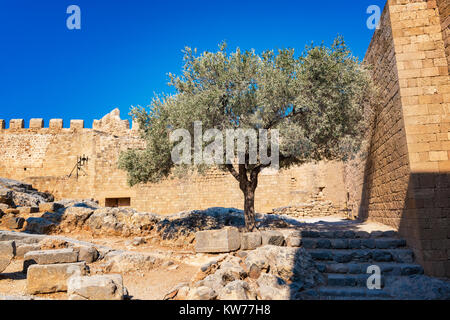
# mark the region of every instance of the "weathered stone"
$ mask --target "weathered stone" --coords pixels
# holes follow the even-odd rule
[[[217,295],[216,291],[211,288],[203,286],[200,287],[191,289],[187,298],[189,300],[214,300],[217,296]]]
[[[8,266],[13,258],[14,258],[16,250],[15,242],[13,241],[0,241],[0,273],[4,271]]]
[[[58,209],[63,208],[63,205],[62,205],[58,203],[52,202],[49,202],[45,203],[40,203],[39,206],[39,211],[42,212],[56,212]]]
[[[55,226],[55,224],[48,220],[43,218],[42,218],[31,217],[26,220],[27,222],[26,230],[29,232],[40,234],[48,234]]]
[[[411,275],[413,276],[393,277],[387,277],[385,287],[386,291],[395,299],[402,300],[450,300],[450,282],[436,278],[429,277],[424,275]]]
[[[292,247],[300,247],[302,244],[302,238],[300,236],[290,235],[289,235],[286,240],[286,242],[287,246]]]
[[[290,300],[290,291],[289,287],[282,279],[271,274],[261,274],[257,281],[258,286],[257,293],[261,300]]]
[[[196,252],[213,253],[221,253],[235,251],[239,249],[241,244],[239,229],[232,227],[227,227],[220,230],[213,230],[201,231],[196,233],[196,241],[195,248]]]
[[[68,279],[72,276],[81,276],[86,275],[87,271],[86,262],[79,262],[77,263],[66,263],[60,264],[40,265],[36,264],[32,265],[28,268],[27,279],[27,288],[26,290],[28,294],[48,293],[61,292],[67,291],[67,285]]]
[[[70,232],[75,230],[84,228],[87,220],[91,217],[95,210],[91,207],[82,203],[78,203],[67,208],[61,214],[58,211],[60,221],[58,226],[62,231],[66,232]]]
[[[262,245],[270,245],[283,246],[285,241],[283,234],[281,232],[269,230],[270,231],[263,231],[261,232],[262,240]]]
[[[19,207],[15,208],[20,211],[18,212],[21,214],[26,214],[35,213],[39,212],[39,207]]]
[[[323,282],[323,277],[317,269],[313,260],[309,253],[304,248],[297,248],[273,246],[264,246],[250,252],[245,260],[245,264],[249,267],[253,264],[257,265],[262,270],[270,270],[271,273],[281,278],[287,282],[291,281],[300,283],[305,287],[310,288]]]
[[[25,220],[24,218],[20,217],[7,217],[3,220],[5,220],[5,226],[10,229],[20,229],[23,227]]]
[[[253,279],[257,279],[259,278],[261,274],[261,270],[256,264],[252,264],[249,269],[249,274],[248,272],[249,277]]]
[[[40,244],[35,244],[23,243],[21,244],[17,244],[16,253],[17,258],[24,258],[24,255],[29,252],[32,251],[37,251],[41,250],[41,248]]]
[[[69,300],[124,300],[124,289],[122,276],[118,274],[110,274],[108,275],[80,276],[73,276],[69,278],[67,286]]]
[[[258,232],[250,232],[248,233],[242,233],[241,236],[241,250],[252,250],[257,248],[257,247],[261,246],[262,240],[261,234]]]
[[[348,240],[346,239],[332,239],[331,242],[331,247],[335,249],[347,249],[348,247]]]
[[[154,254],[143,254],[131,252],[113,251],[108,253],[105,257],[106,262],[107,262],[105,267],[107,272],[113,272],[120,273],[133,271],[137,270],[144,271],[149,271],[162,264],[162,259]]]
[[[249,284],[246,282],[241,280],[237,280],[227,284],[226,286],[219,291],[218,296],[218,300],[255,300],[257,295],[253,292],[251,292]]]
[[[163,300],[171,300],[178,296],[180,294],[180,290],[183,288],[187,288],[188,290],[187,290],[181,294],[183,295],[182,300],[187,299],[187,295],[189,292],[189,284],[188,282],[182,282],[173,287],[169,290],[168,290],[166,294],[164,295]]]
[[[23,272],[27,273],[28,267],[34,264],[45,265],[63,263],[72,263],[78,261],[78,253],[72,249],[58,249],[56,250],[48,250],[32,251],[28,252],[24,255]]]
[[[197,288],[198,287],[207,287],[217,291],[219,290],[225,285],[223,280],[222,275],[214,273],[214,274],[209,275],[202,280],[198,281],[193,284],[193,287]]]
[[[15,215],[20,214],[20,211],[18,209],[14,208],[9,208],[5,210],[4,213],[6,214]]]
[[[358,231],[355,233],[355,237],[358,238],[360,238],[365,239],[370,238],[370,233],[369,233],[365,231]]]
[[[74,249],[79,252],[78,253],[78,260],[81,261],[85,261],[86,263],[90,263],[94,262],[98,259],[99,255],[98,251],[95,247],[91,246],[81,246],[77,248]]]

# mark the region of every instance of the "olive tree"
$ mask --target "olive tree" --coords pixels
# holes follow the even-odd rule
[[[149,182],[157,182],[180,170],[198,169],[201,173],[212,165],[195,161],[195,153],[198,148],[191,139],[187,145],[195,152],[188,155],[189,161],[179,164],[174,162],[171,155],[178,142],[169,137],[176,130],[182,128],[195,135],[195,123],[201,122],[203,128],[215,128],[224,134],[228,129],[242,129],[265,130],[272,142],[266,153],[271,157],[278,159],[280,169],[307,162],[325,160],[347,160],[360,149],[365,126],[364,107],[372,96],[373,88],[367,68],[352,55],[342,38],[338,37],[331,46],[307,46],[302,54],[297,56],[294,49],[269,50],[258,54],[253,51],[243,51],[237,49],[229,54],[225,44],[221,44],[217,52],[206,52],[199,54],[190,48],[185,48],[183,70],[180,76],[170,75],[169,85],[174,88],[175,93],[170,95],[157,95],[148,108],[132,107],[131,114],[139,126],[142,138],[146,140],[146,148],[142,150],[130,150],[121,154],[118,166],[127,171],[130,185]],[[246,228],[250,232],[256,229],[254,200],[259,175],[263,169],[271,165],[258,157],[252,161],[248,149],[240,151],[243,156],[239,161],[225,161],[214,166],[230,173],[238,182],[244,197],[244,208]],[[209,139],[201,139],[202,147],[206,145]],[[276,133],[279,138],[277,143],[272,139]]]

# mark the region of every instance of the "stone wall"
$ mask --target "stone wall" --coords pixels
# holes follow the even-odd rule
[[[377,110],[367,155],[346,168],[346,179],[353,215],[366,219],[374,220],[396,227],[414,250],[418,259],[430,275],[450,277],[450,113],[450,82],[444,35],[442,29],[440,13],[436,1],[414,0],[389,0],[382,15],[381,26],[375,33],[365,58],[365,63],[373,66],[373,78],[382,90],[382,106]]]
[[[51,120],[48,129],[42,121],[31,120],[29,128],[24,128],[24,120],[11,121],[8,129],[0,129],[0,145],[3,151],[0,155],[0,176],[31,182],[36,189],[50,192],[58,198],[94,198],[104,205],[107,198],[130,198],[132,207],[144,211],[166,214],[195,209],[205,209],[216,206],[242,208],[244,199],[235,179],[228,173],[212,171],[203,176],[190,176],[184,179],[169,179],[157,184],[140,185],[130,188],[127,184],[125,171],[118,170],[117,165],[119,153],[129,148],[142,148],[146,146],[138,136],[136,129],[130,129],[128,121],[120,119],[119,110],[114,110],[100,120],[95,120],[92,129],[85,128],[82,120],[71,121],[70,128],[63,128],[62,120]],[[273,208],[309,201],[322,187],[324,199],[331,202],[337,211],[345,209],[346,195],[343,187],[343,165],[339,163],[319,163],[306,165],[275,173],[268,170],[261,173],[259,185],[256,192],[256,209],[260,212],[271,212]],[[89,160],[79,173],[78,178],[74,169],[78,156],[86,155]]]
[[[450,67],[450,1],[446,0],[437,0],[437,4],[438,6],[441,24],[442,33],[445,46],[445,50],[447,58],[449,69]]]

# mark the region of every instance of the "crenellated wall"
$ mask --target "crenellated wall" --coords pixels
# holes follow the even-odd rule
[[[130,188],[127,184],[126,173],[116,168],[120,152],[132,148],[145,148],[145,143],[139,138],[136,126],[130,129],[128,120],[120,120],[120,111],[115,109],[100,120],[95,120],[92,129],[85,128],[82,120],[70,120],[70,128],[63,128],[62,120],[54,119],[49,121],[49,127],[45,128],[43,119],[32,119],[28,128],[24,128],[24,120],[11,120],[9,129],[0,129],[0,145],[4,151],[0,155],[0,176],[31,182],[35,188],[53,193],[57,198],[94,198],[104,205],[107,198],[131,198],[131,206],[139,210],[166,214],[195,209],[204,209],[216,206],[242,208],[244,199],[236,181],[230,174],[216,171],[200,176],[191,176],[184,179],[169,179],[157,184],[140,185]],[[324,197],[333,203],[337,211],[345,208],[345,191],[341,187],[343,183],[343,165],[338,163],[322,163],[306,165],[277,173],[266,171],[261,174],[260,181],[256,194],[256,209],[261,212],[271,212],[273,208],[300,203],[310,199],[323,187]],[[78,156],[86,155],[89,159],[77,178],[74,169]]]

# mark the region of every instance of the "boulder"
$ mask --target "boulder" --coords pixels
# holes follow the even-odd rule
[[[244,281],[240,280],[236,280],[227,284],[226,286],[219,291],[218,296],[218,300],[255,300],[256,296],[254,292],[252,292],[248,283]]]
[[[152,254],[144,254],[131,252],[117,251],[113,251],[108,253],[105,257],[106,262],[105,269],[108,272],[118,272],[116,273],[132,272],[138,270],[143,272],[151,270],[162,264],[162,259],[156,255]]]
[[[290,300],[290,289],[284,280],[274,275],[265,273],[258,278],[257,283],[258,287],[257,292],[261,300]]]
[[[67,286],[68,288],[68,300],[124,300],[124,289],[122,276],[118,274],[110,274],[108,275],[80,276],[73,276],[69,278]]]
[[[59,228],[65,232],[69,232],[73,231],[77,229],[82,229],[85,223],[94,212],[94,209],[86,205],[78,204],[65,209],[60,217]]]
[[[0,202],[5,203],[12,206],[22,206],[37,207],[40,203],[44,202],[53,201],[53,196],[48,193],[40,192],[35,189],[29,184],[22,182],[4,178],[0,178]]]
[[[33,233],[42,234],[48,234],[55,226],[55,224],[48,220],[43,218],[42,218],[31,217],[26,220],[27,222],[26,230],[29,232]]]
[[[281,247],[268,245],[249,252],[244,262],[249,269],[253,265],[257,266],[264,272],[269,272],[287,282],[296,282],[300,288],[312,288],[324,282],[323,276],[317,269],[314,261],[310,255],[305,249],[301,248]]]
[[[241,236],[241,250],[251,250],[255,249],[260,246],[261,246],[262,240],[261,234],[258,232],[250,232],[248,233],[242,233]]]
[[[290,247],[301,247],[302,243],[302,238],[300,235],[294,234],[290,234],[286,239],[286,245]]]
[[[0,273],[4,271],[8,266],[13,258],[14,258],[16,250],[15,243],[14,241],[0,241]]]
[[[48,250],[32,251],[28,252],[24,255],[23,272],[27,273],[28,267],[34,264],[45,265],[63,263],[72,263],[78,261],[78,253],[72,249],[58,249],[56,250]]]
[[[0,186],[0,203],[8,205],[12,204],[12,190],[9,189],[2,186]]]
[[[195,247],[196,252],[211,253],[222,253],[235,251],[240,248],[240,234],[238,229],[234,227],[226,227],[219,230],[210,230],[197,232],[195,238],[196,242]]]
[[[270,245],[283,246],[285,241],[284,235],[281,232],[270,230],[266,231],[262,231],[261,233],[262,239],[262,245]]]
[[[24,258],[24,255],[29,252],[32,251],[37,251],[41,250],[41,246],[40,244],[32,243],[27,243],[19,242],[20,241],[16,242],[17,247],[16,250],[16,257],[19,258]]]
[[[9,216],[11,217],[7,217],[3,220],[5,221],[4,223],[7,228],[12,229],[22,229],[25,221],[25,219],[21,217],[13,217]]]
[[[72,276],[82,276],[87,274],[87,267],[85,262],[79,262],[77,263],[68,263],[58,264],[40,265],[36,264],[29,266],[27,274],[27,286],[26,290],[27,294],[51,293],[58,292],[63,292],[67,291],[67,285],[68,279]]]
[[[214,300],[217,296],[217,294],[215,290],[211,288],[205,286],[201,286],[201,287],[194,288],[190,290],[188,296],[187,295],[187,300]]]

